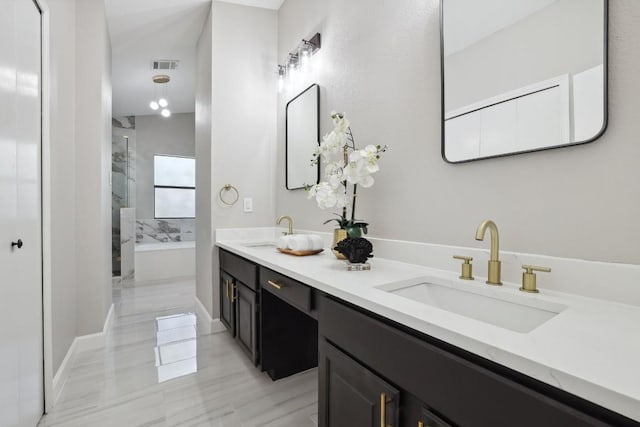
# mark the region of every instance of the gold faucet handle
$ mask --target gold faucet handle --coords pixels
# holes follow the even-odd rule
[[[471,262],[473,259],[473,257],[464,256],[458,255],[454,255],[453,258],[464,261],[464,262],[461,266],[462,274],[458,278],[465,280],[474,280],[472,273],[472,266]]]
[[[520,289],[520,291],[531,293],[538,293],[536,281],[536,276],[535,272],[551,272],[551,268],[529,265],[524,265],[521,267],[525,270],[522,275],[522,286]]]

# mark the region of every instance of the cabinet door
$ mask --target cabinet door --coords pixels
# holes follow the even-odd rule
[[[233,289],[234,285],[234,281],[232,277],[221,271],[220,284],[220,304],[221,320],[233,337],[235,334],[235,314],[233,297],[234,293]]]
[[[402,405],[400,409],[400,415],[401,425],[404,427],[451,427],[454,426],[438,414],[434,413],[425,402],[420,401],[419,399],[403,390],[402,393]]]
[[[446,422],[436,415],[427,409],[423,407],[419,419],[417,422],[417,427],[451,427],[451,425]]]
[[[254,364],[256,364],[258,355],[257,324],[257,318],[258,306],[256,293],[242,283],[243,282],[236,281],[232,298],[235,303],[236,317],[236,339],[241,347],[250,358]]]
[[[399,391],[379,377],[324,340],[320,341],[319,417],[319,426],[324,427],[399,427]]]

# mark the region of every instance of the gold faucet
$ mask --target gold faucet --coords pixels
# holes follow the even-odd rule
[[[491,220],[484,220],[478,227],[476,232],[475,239],[482,242],[484,239],[486,229],[489,228],[490,232],[491,242],[490,259],[488,262],[488,280],[485,282],[490,285],[495,285],[497,286],[502,285],[501,278],[501,263],[499,260],[499,233],[496,224]]]
[[[277,220],[277,225],[279,225],[282,221],[286,219],[288,222],[288,232],[283,233],[286,235],[290,235],[294,234],[293,231],[293,219],[289,216],[279,216]]]

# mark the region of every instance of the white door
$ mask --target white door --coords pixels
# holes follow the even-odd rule
[[[10,426],[35,427],[43,412],[42,280],[41,203],[41,104],[40,86],[41,50],[40,12],[32,0],[0,0],[0,388],[0,427]]]

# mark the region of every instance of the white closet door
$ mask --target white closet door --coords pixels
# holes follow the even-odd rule
[[[0,426],[32,427],[37,424],[43,412],[42,282],[41,203],[41,112],[40,80],[41,54],[40,13],[31,0],[0,0],[0,105],[0,386]],[[21,247],[11,244],[20,241]]]

